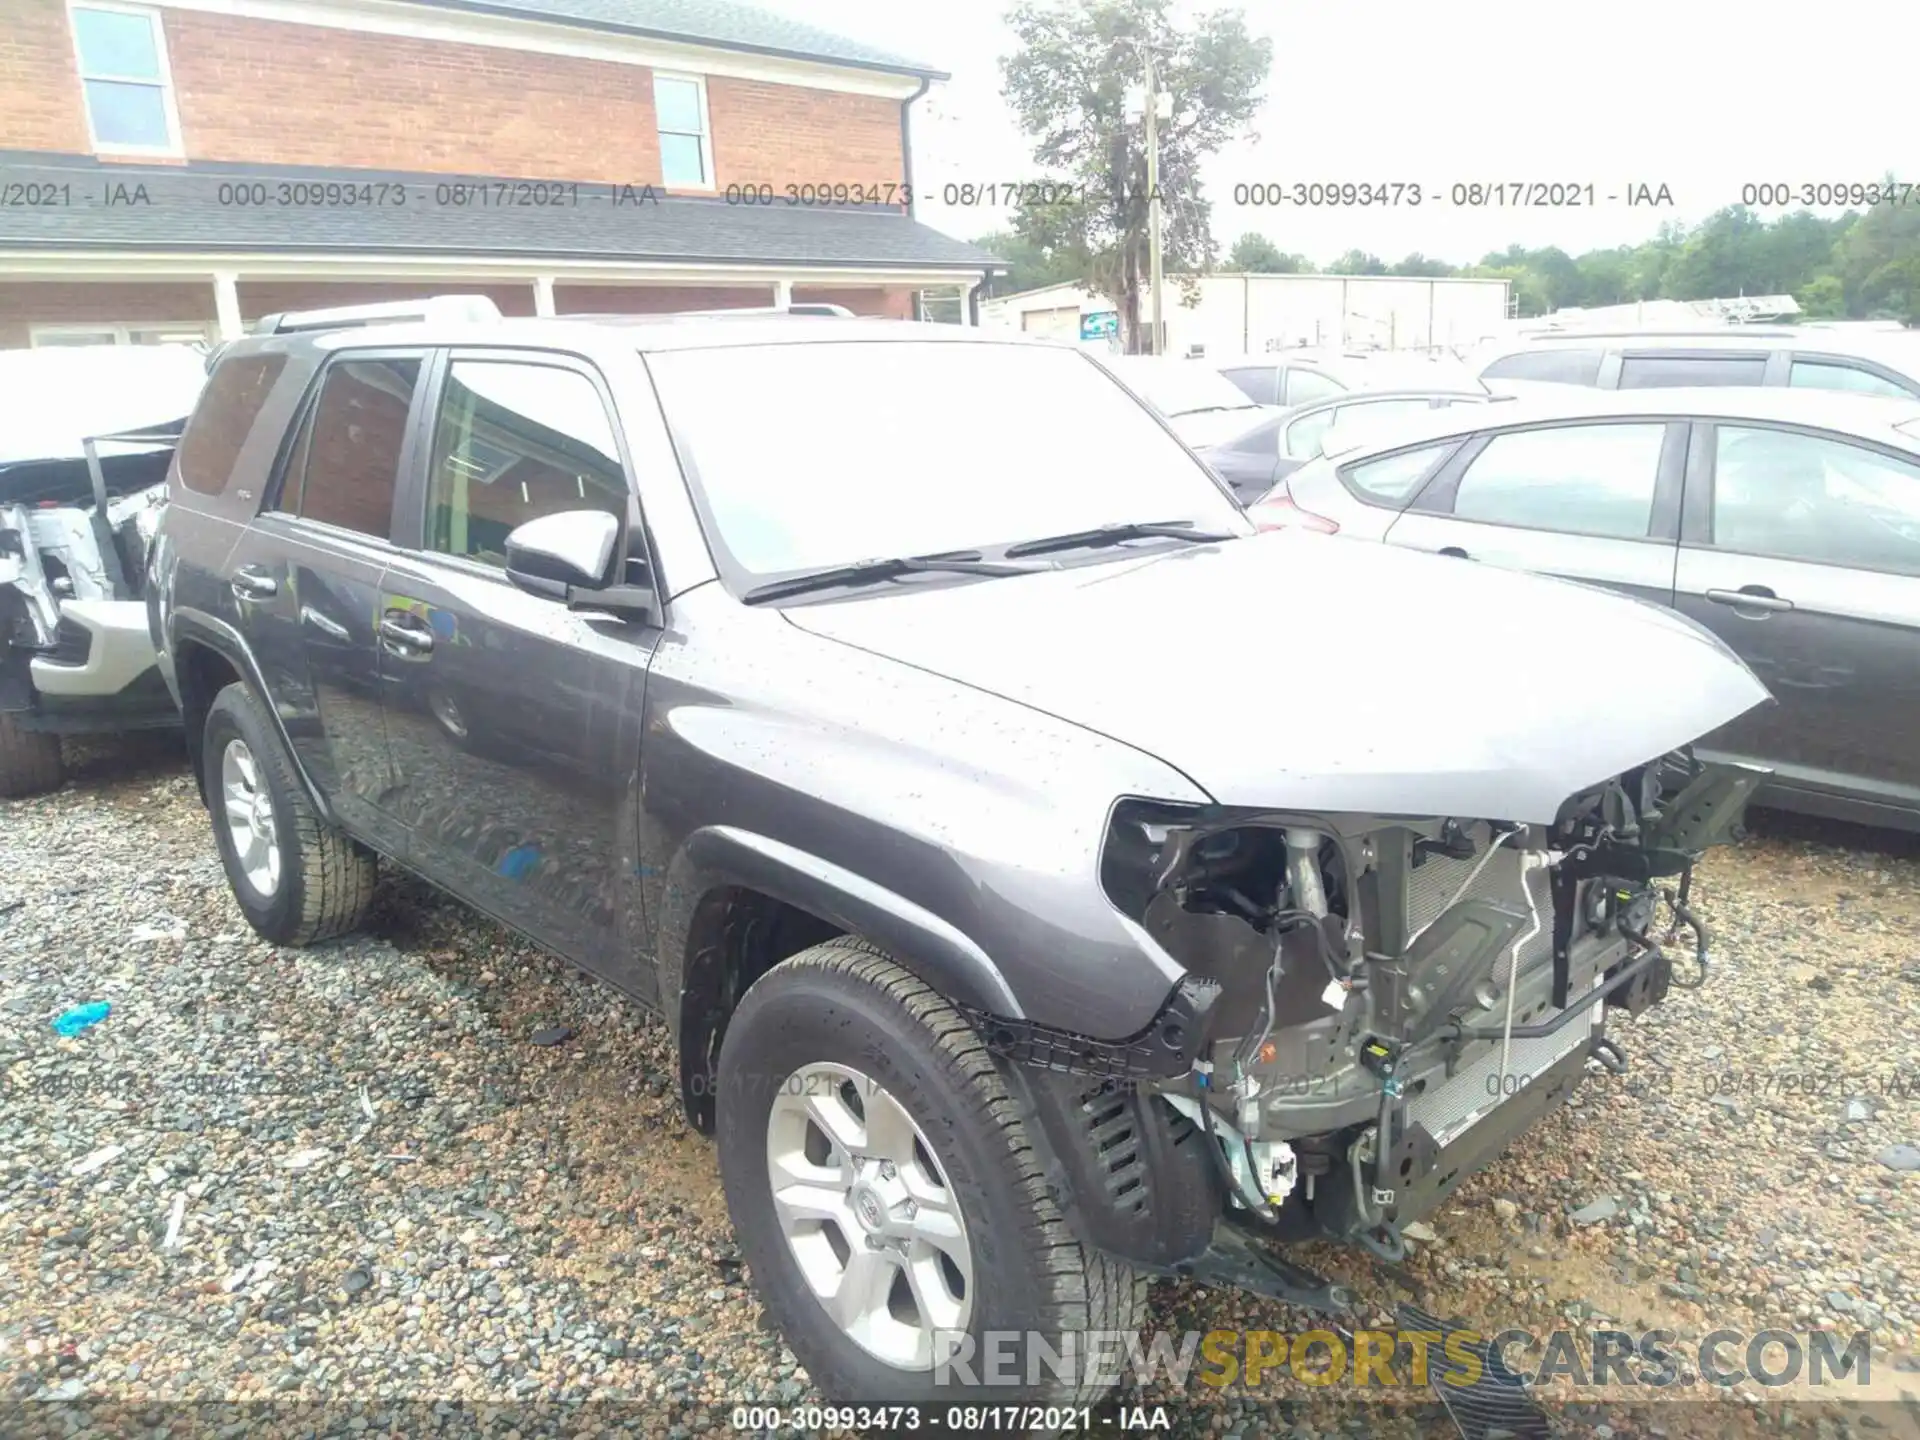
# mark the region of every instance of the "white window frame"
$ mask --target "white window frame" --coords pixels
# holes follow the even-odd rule
[[[663,80],[690,83],[696,87],[700,114],[701,132],[699,136],[702,168],[707,181],[702,185],[688,186],[669,182],[665,176],[664,149],[661,158],[663,187],[679,190],[715,191],[718,187],[715,169],[706,77],[700,74],[654,69],[653,74],[656,139],[667,134],[683,135],[688,132],[665,130],[661,120],[658,97],[659,83]]]
[[[196,332],[200,342],[209,341],[209,323],[202,321],[184,321],[177,323],[140,321],[121,324],[114,322],[38,324],[29,326],[29,348],[38,348],[50,337],[78,335],[111,335],[113,345],[134,345],[133,335],[137,332],[167,331]],[[168,343],[194,343],[189,341]]]
[[[161,10],[151,6],[124,3],[120,0],[67,0],[69,29],[80,86],[80,96],[93,153],[104,155],[145,156],[184,158],[181,126]],[[88,72],[74,18],[74,11],[98,11],[138,16],[147,19],[154,39],[159,79]],[[168,135],[167,143],[160,146],[136,145],[102,141],[97,134],[85,87],[88,81],[154,86],[160,89]]]

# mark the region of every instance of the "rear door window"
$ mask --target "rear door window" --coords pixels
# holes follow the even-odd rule
[[[1716,549],[1920,577],[1920,464],[1833,438],[1787,430],[1721,425],[1716,428],[1712,535]]]
[[[1496,434],[1468,465],[1457,483],[1452,511],[1456,518],[1499,525],[1601,537],[1642,538],[1648,536],[1666,424],[1639,422],[1618,424],[1582,424]]]
[[[1495,360],[1481,372],[1481,379],[1512,379],[1593,386],[1597,384],[1604,353],[1598,349],[1551,348],[1517,353]]]
[[[1617,389],[1705,386],[1758,386],[1764,383],[1767,359],[1764,354],[1662,355],[1655,354],[1629,354],[1623,358]]]
[[[222,493],[232,475],[239,453],[287,361],[285,354],[233,355],[218,363],[184,431],[177,453],[178,472],[184,486],[199,493],[214,495]]]
[[[1866,369],[1836,361],[1819,361],[1797,358],[1792,361],[1789,378],[1790,387],[1827,389],[1906,399],[1920,392],[1920,387],[1903,386],[1888,378]]]
[[[1287,431],[1284,453],[1288,458],[1304,460],[1320,455],[1322,441],[1332,430],[1339,429],[1343,436],[1356,431],[1364,432],[1367,425],[1390,421],[1395,417],[1427,413],[1433,408],[1430,400],[1400,397],[1391,399],[1361,400],[1320,410],[1293,423]]]
[[[422,361],[414,357],[333,360],[324,373],[319,391],[284,471],[278,509],[383,540],[389,536],[398,471]]]

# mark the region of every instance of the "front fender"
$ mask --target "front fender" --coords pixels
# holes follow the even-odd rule
[[[979,946],[945,920],[912,901],[820,856],[739,827],[715,824],[692,832],[668,867],[658,937],[662,999],[677,1045],[680,1040],[681,1008],[696,914],[702,900],[719,887],[744,886],[808,913],[844,931],[868,938],[949,999],[1000,1015],[1020,1017],[1023,1013],[1001,970]]]

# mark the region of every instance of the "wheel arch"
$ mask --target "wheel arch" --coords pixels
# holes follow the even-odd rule
[[[181,607],[170,615],[170,647],[191,764],[204,802],[207,784],[201,751],[207,714],[220,690],[230,683],[244,683],[261,701],[307,800],[322,819],[333,824],[332,810],[300,760],[254,655],[241,633],[219,618]]]
[[[999,968],[977,945],[951,924],[898,894],[816,855],[737,827],[716,826],[694,831],[668,868],[658,940],[662,1002],[678,1051],[683,1106],[691,1123],[705,1133],[713,1130],[715,1073],[728,1019],[747,987],[780,961],[837,935],[850,934],[869,940],[948,999],[999,1015],[1018,1017],[1023,1013]]]

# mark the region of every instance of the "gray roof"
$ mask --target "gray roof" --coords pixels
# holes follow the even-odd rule
[[[1441,440],[1493,428],[1582,419],[1645,419],[1658,421],[1692,417],[1729,422],[1767,422],[1847,433],[1911,451],[1920,451],[1920,401],[1810,388],[1743,386],[1656,388],[1610,391],[1569,384],[1538,382],[1482,405],[1460,406],[1407,417],[1377,431],[1370,429],[1334,457],[1344,462],[1361,455],[1398,448],[1422,440]]]
[[[1484,344],[1479,352],[1487,357],[1532,351],[1593,350],[1625,350],[1645,353],[1669,350],[1724,350],[1748,352],[1788,350],[1878,358],[1897,364],[1904,360],[1909,373],[1920,360],[1920,333],[1910,329],[1853,331],[1807,326],[1756,324],[1676,329],[1655,327],[1579,330],[1526,334]]]
[[[538,19],[574,26],[710,45],[727,49],[830,62],[855,67],[947,79],[946,72],[794,20],[730,0],[418,0],[442,8]]]
[[[90,159],[0,152],[0,185],[59,187],[62,203],[0,205],[0,247],[71,251],[288,252],[341,251],[390,255],[446,255],[890,268],[1005,268],[990,253],[919,223],[892,206],[825,206],[729,203],[722,197],[665,196],[656,190],[580,182],[574,204],[499,203],[557,193],[550,182],[411,173],[199,163],[187,166],[103,165]],[[148,204],[107,203],[109,195],[134,195],[142,189]],[[313,187],[354,186],[353,192],[319,190],[321,203],[308,204]],[[454,203],[457,185],[467,185],[466,203]],[[269,204],[234,203],[263,193]]]

